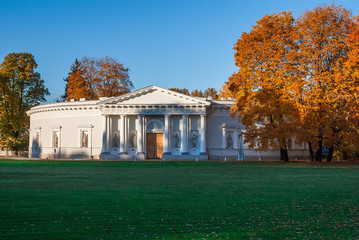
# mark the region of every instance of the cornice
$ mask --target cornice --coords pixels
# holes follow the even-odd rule
[[[132,115],[149,114],[156,115],[170,114],[168,115],[175,114],[206,114],[206,107],[199,105],[102,105],[98,107],[100,108],[101,113],[109,115],[129,114]]]

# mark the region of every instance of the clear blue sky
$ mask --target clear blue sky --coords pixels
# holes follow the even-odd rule
[[[164,88],[175,87],[194,89],[205,89],[209,87],[220,89],[222,85],[235,70],[232,47],[242,33],[250,31],[252,25],[264,15],[291,9],[295,17],[303,10],[308,10],[321,3],[331,3],[340,4],[349,9],[357,16],[359,12],[359,0],[318,1],[314,0],[242,0],[135,0],[101,1],[81,0],[57,1],[53,0],[41,1],[29,0],[25,1],[11,0],[0,0],[0,61],[10,52],[31,52],[39,65],[38,69],[52,95],[47,99],[51,101],[63,94],[65,84],[63,80],[67,75],[75,59],[84,56],[109,56],[113,57],[130,69],[130,77],[136,89],[151,85],[157,85]]]

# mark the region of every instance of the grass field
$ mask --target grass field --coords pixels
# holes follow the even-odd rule
[[[297,164],[245,162],[74,162],[19,161],[0,160],[0,239],[240,239],[359,239],[359,165]]]

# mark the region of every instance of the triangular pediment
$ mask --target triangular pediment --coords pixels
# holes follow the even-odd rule
[[[205,106],[210,105],[210,102],[194,97],[189,96],[166,89],[155,86],[148,86],[150,87],[143,88],[130,93],[126,94],[116,97],[112,97],[102,101],[97,104],[101,105],[200,105]]]

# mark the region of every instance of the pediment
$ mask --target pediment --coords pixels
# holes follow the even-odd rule
[[[138,105],[198,105],[205,106],[210,105],[210,102],[194,97],[189,96],[182,94],[166,89],[155,86],[148,86],[150,87],[143,88],[127,94],[116,97],[113,97],[99,102],[98,105],[133,105],[131,106]]]

